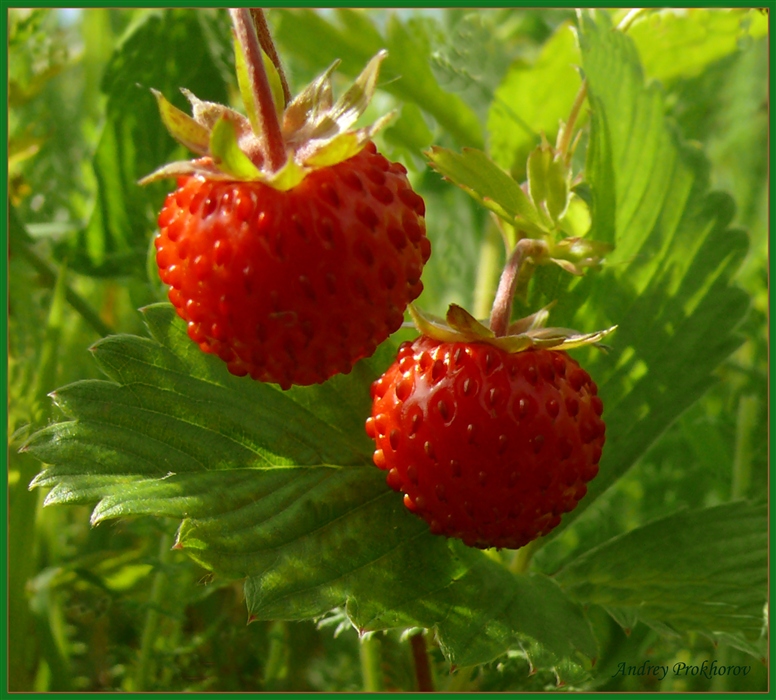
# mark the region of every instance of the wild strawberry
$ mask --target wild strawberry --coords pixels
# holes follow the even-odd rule
[[[423,336],[412,342],[401,345],[397,360],[373,386],[373,415],[367,422],[367,432],[375,441],[374,464],[388,471],[387,482],[393,489],[404,492],[404,505],[425,519],[433,533],[462,539],[468,546],[518,548],[551,531],[586,493],[586,483],[596,476],[605,438],[603,404],[589,375],[566,352],[532,349],[512,354],[486,343],[445,343]]]
[[[396,361],[372,386],[373,411],[366,423],[367,434],[375,441],[374,464],[387,472],[387,485],[404,493],[404,506],[427,521],[432,532],[462,539],[468,546],[518,548],[554,529],[560,522],[562,514],[574,509],[587,490],[586,484],[597,475],[605,439],[602,404],[595,381],[563,350],[597,342],[613,329],[585,335],[559,328],[545,328],[547,309],[507,326],[518,265],[510,263],[502,279],[489,328],[453,304],[443,320],[409,307],[422,336],[400,346]],[[518,245],[538,257],[548,249],[541,241]]]
[[[386,121],[358,130],[349,130],[374,93],[379,66],[385,54],[377,55],[336,105],[331,102],[331,68],[286,106],[277,92],[270,110],[245,87],[243,93],[251,120],[223,106],[202,102],[187,93],[193,107],[193,120],[157,94],[161,115],[171,134],[203,157],[190,162],[169,164],[144,180],[178,176],[178,189],[168,196],[158,219],[157,262],[162,281],[170,286],[169,299],[188,326],[188,335],[203,351],[219,355],[233,374],[280,384],[284,388],[321,382],[335,374],[349,372],[356,361],[372,354],[378,345],[402,325],[405,307],[422,292],[421,271],[431,252],[425,235],[424,200],[411,189],[403,166],[380,155],[370,138]],[[246,27],[238,10],[232,11],[239,40]],[[238,68],[248,63],[249,47],[238,58]],[[276,117],[274,142],[266,123]],[[241,75],[241,87],[251,84],[250,76]]]

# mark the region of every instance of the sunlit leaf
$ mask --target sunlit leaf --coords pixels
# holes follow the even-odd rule
[[[148,306],[144,315],[153,339],[119,335],[100,342],[93,349],[97,362],[112,381],[79,382],[58,390],[53,399],[70,420],[44,428],[30,439],[24,449],[50,465],[35,479],[34,486],[50,488],[45,504],[97,502],[91,521],[149,513],[182,519],[175,545],[221,576],[245,578],[249,612],[263,619],[307,619],[346,603],[353,624],[364,629],[416,626],[436,628],[448,658],[457,663],[483,663],[501,654],[524,637],[540,642],[561,658],[578,650],[589,657],[596,655],[595,642],[581,610],[563,596],[554,583],[542,577],[514,576],[482,553],[431,535],[426,524],[406,510],[400,497],[385,485],[385,476],[370,464],[372,445],[362,426],[369,409],[369,385],[394,349],[389,343],[374,359],[360,362],[349,376],[339,376],[320,386],[282,391],[274,386],[231,376],[219,359],[204,354],[190,340],[170,305]],[[493,595],[482,598],[483,586],[493,589]]]
[[[624,619],[637,619],[649,624],[668,625],[678,631],[744,632],[750,640],[759,638],[763,629],[767,578],[767,536],[766,507],[738,502],[697,511],[684,511],[636,529],[587,552],[560,570],[554,577],[576,600],[616,609]]]

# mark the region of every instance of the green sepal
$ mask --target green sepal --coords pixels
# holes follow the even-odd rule
[[[166,164],[152,173],[140,179],[137,183],[142,186],[164,179],[191,175],[197,172],[197,168],[193,165],[192,161],[177,161]]]
[[[549,316],[549,311],[557,302],[553,301],[535,313],[513,322],[508,328],[507,335],[516,335],[525,333],[529,331],[545,327]]]
[[[533,150],[528,157],[527,168],[529,191],[532,201],[541,214],[548,215],[552,225],[556,225],[566,210],[569,198],[569,170],[561,159],[556,158],[554,149],[543,138],[542,143]]]
[[[488,344],[510,353],[517,353],[534,347],[561,350],[566,350],[589,345],[597,345],[605,337],[615,330],[617,326],[587,334],[582,334],[572,329],[550,327],[544,328],[551,304],[531,315],[512,324],[507,335],[495,336],[493,331],[462,308],[454,304],[450,305],[445,319],[429,314],[410,304],[408,308],[413,321],[421,334],[439,341],[449,343],[463,342],[467,343],[480,342]]]
[[[447,323],[455,330],[467,336],[484,339],[494,337],[493,331],[488,327],[479,321],[467,311],[456,304],[450,304],[446,316]]]
[[[307,169],[300,165],[292,158],[288,158],[284,166],[269,177],[262,175],[261,180],[275,189],[281,191],[287,191],[298,185],[308,173]]]
[[[324,167],[337,164],[344,161],[357,154],[363,147],[363,142],[359,139],[357,134],[351,132],[339,134],[330,141],[326,142],[324,146],[316,150],[309,156],[304,159],[304,165],[314,167]]]
[[[192,106],[192,114],[195,121],[207,129],[209,133],[221,117],[226,115],[235,123],[237,131],[239,135],[250,133],[251,129],[250,121],[242,114],[222,104],[201,100],[189,90],[185,88],[181,88],[181,92],[186,96]]]
[[[240,180],[260,180],[264,179],[261,172],[240,148],[237,141],[237,136],[233,120],[224,113],[214,126],[210,136],[210,153],[219,169],[228,175]]]
[[[319,144],[313,142],[310,154],[302,158],[303,165],[312,168],[318,168],[338,164],[358,154],[372,137],[392,121],[396,115],[396,111],[392,111],[379,119],[373,124],[365,128],[339,134],[332,139]]]
[[[423,311],[413,304],[409,304],[408,310],[413,321],[420,333],[425,336],[433,338],[442,342],[459,342],[468,340],[460,332],[452,328],[446,320]]]
[[[209,134],[208,129],[170,103],[159,91],[152,88],[151,91],[155,96],[162,121],[173,138],[191,151],[200,155],[204,155],[208,152],[209,142]]]
[[[374,94],[381,64],[388,54],[385,50],[381,50],[372,58],[353,84],[340,98],[331,109],[330,113],[316,125],[311,134],[311,139],[330,138],[337,134],[345,131],[353,125],[366,110]]]
[[[324,73],[312,82],[288,104],[285,111],[282,125],[284,136],[290,139],[307,124],[314,124],[319,119],[319,115],[331,109],[333,102],[331,76],[341,62],[336,59]]]

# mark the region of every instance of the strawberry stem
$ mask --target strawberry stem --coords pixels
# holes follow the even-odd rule
[[[424,632],[422,630],[415,633],[410,636],[410,644],[414,663],[417,686],[417,690],[421,692],[434,692],[434,685],[429,660]]]
[[[542,240],[524,238],[517,243],[505,266],[501,276],[490,316],[490,328],[497,337],[505,336],[510,323],[513,301],[520,271],[527,260],[544,257],[548,252],[548,245]]]
[[[236,37],[244,56],[254,102],[254,107],[259,120],[261,133],[257,135],[263,139],[264,153],[270,170],[274,172],[280,169],[287,160],[285,144],[280,127],[270,86],[264,66],[261,48],[250,11],[244,7],[230,10]]]
[[[251,8],[251,13],[261,47],[268,56],[274,65],[278,73],[281,83],[284,96],[285,106],[291,101],[292,97],[285,73],[278,53],[276,48],[263,10],[259,8]]]

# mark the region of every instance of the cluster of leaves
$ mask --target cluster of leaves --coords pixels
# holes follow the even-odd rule
[[[524,300],[528,312],[557,299],[552,325],[590,330],[620,324],[609,354],[579,351],[606,404],[607,442],[600,473],[581,504],[533,554],[483,553],[429,534],[374,470],[363,422],[369,411],[369,385],[392,360],[399,337],[390,340],[346,377],[288,392],[233,376],[189,341],[146,262],[164,185],[138,188],[135,180],[182,154],[159,122],[150,86],[170,97],[183,85],[204,99],[225,102],[236,93],[226,12],[180,10],[123,12],[88,10],[82,21],[127,32],[110,52],[85,45],[78,75],[66,83],[24,51],[55,13],[12,16],[11,63],[29,61],[18,82],[52,99],[79,91],[100,106],[89,71],[103,66],[104,113],[79,116],[78,153],[66,152],[52,117],[50,142],[59,148],[19,162],[18,202],[12,202],[11,318],[11,447],[25,446],[11,464],[11,630],[15,689],[359,689],[367,676],[376,688],[413,689],[412,663],[404,637],[423,628],[438,689],[526,690],[557,686],[632,690],[652,687],[612,676],[620,661],[701,659],[711,654],[757,668],[735,691],[764,685],[764,606],[766,598],[765,413],[765,132],[763,112],[764,19],[752,11],[649,12],[626,32],[613,29],[614,14],[515,10],[421,13],[277,10],[268,15],[295,82],[301,86],[337,58],[351,79],[380,48],[388,48],[374,111],[398,104],[402,113],[382,137],[381,150],[406,163],[427,205],[427,224],[434,246],[420,306],[440,314],[451,300],[476,311],[492,293],[503,253],[488,208],[513,229],[526,219],[525,166],[543,131],[551,142],[580,89],[582,73],[587,82],[584,135],[572,165],[585,181],[573,189],[574,233],[611,248],[603,268],[575,278],[556,265],[539,267]],[[68,200],[57,215],[41,183],[55,165]],[[75,509],[38,510],[37,493],[25,491],[39,466],[46,504],[77,504]],[[93,152],[91,173],[81,178],[69,160],[86,150]],[[698,678],[666,680],[660,688],[709,689]],[[252,625],[246,628],[234,581],[240,578]],[[97,367],[79,358],[95,334],[107,336],[91,348]],[[88,531],[85,507],[95,503],[91,523],[118,522]],[[721,127],[738,119],[754,127],[728,132]],[[66,383],[53,394],[56,414],[43,401],[43,394]],[[459,190],[425,166],[424,151],[438,170]],[[368,673],[377,648],[384,666]],[[142,305],[143,333],[131,309]],[[31,96],[23,109],[46,110]],[[715,190],[727,185],[739,204]],[[200,566],[216,574],[204,586]]]

